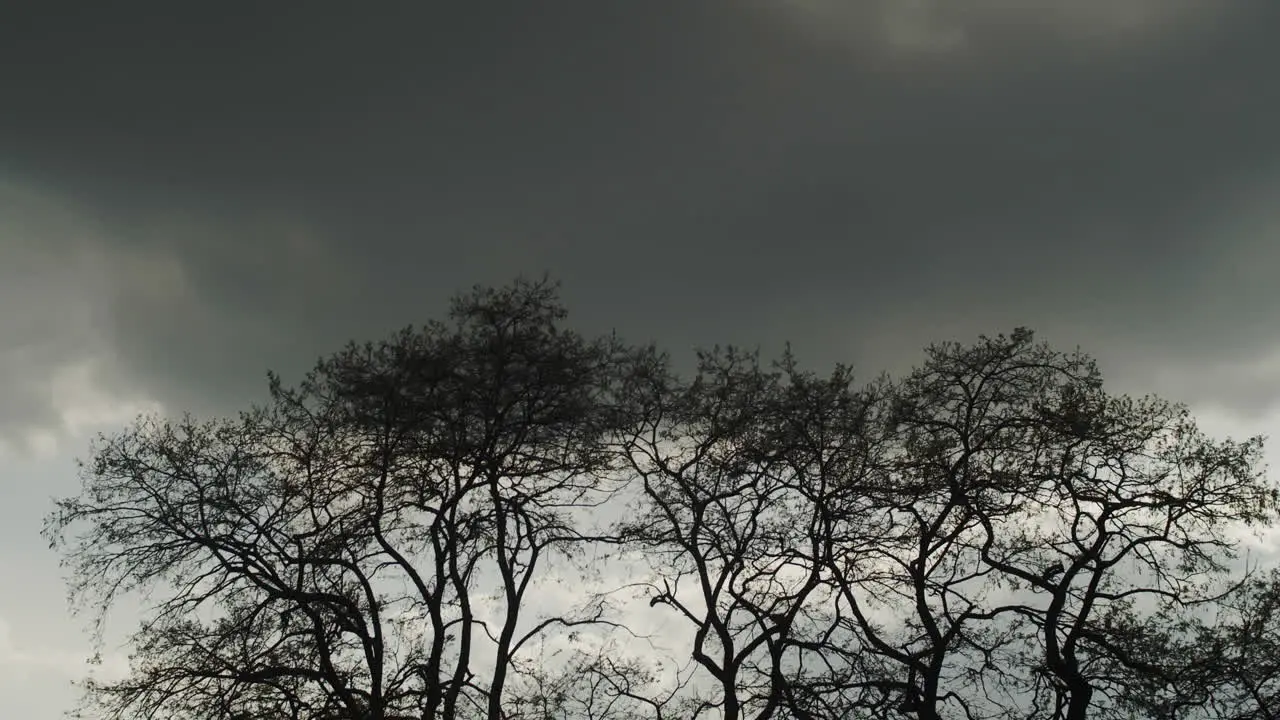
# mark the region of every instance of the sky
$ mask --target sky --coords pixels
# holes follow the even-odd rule
[[[267,368],[294,378],[320,354],[439,316],[446,298],[471,286],[551,272],[581,328],[660,342],[679,356],[697,346],[738,342],[774,354],[789,340],[808,366],[850,361],[868,377],[918,362],[924,344],[1029,326],[1054,343],[1095,354],[1114,389],[1188,402],[1210,431],[1240,436],[1280,430],[1280,177],[1280,3],[1244,0],[694,0],[618,3],[552,0],[540,3],[222,3],[200,9],[177,3],[24,4],[0,23],[0,567],[11,580],[0,584],[0,703],[16,717],[51,720],[71,705],[90,643],[67,612],[58,562],[37,534],[52,497],[72,492],[91,434],[119,427],[140,412],[230,413],[263,396]]]

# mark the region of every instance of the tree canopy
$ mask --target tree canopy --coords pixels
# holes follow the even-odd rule
[[[55,503],[45,534],[64,559],[74,602],[101,620],[126,595],[147,598],[127,677],[88,682],[82,709],[94,717],[190,720],[526,720],[918,718],[922,720],[1249,719],[1280,718],[1280,571],[1241,563],[1242,530],[1276,527],[1280,490],[1261,468],[1262,440],[1210,439],[1180,404],[1110,393],[1090,357],[1041,344],[1029,330],[928,347],[920,365],[901,377],[856,378],[850,367],[805,371],[789,351],[772,362],[736,347],[704,350],[693,372],[682,375],[661,349],[572,331],[554,283],[522,280],[457,296],[446,318],[326,356],[295,385],[271,374],[265,401],[232,419],[147,417],[97,442],[82,465],[82,490]]]

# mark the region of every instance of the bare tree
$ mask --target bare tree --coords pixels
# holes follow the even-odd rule
[[[550,284],[521,282],[502,290],[478,289],[453,303],[450,325],[434,323],[378,344],[355,346],[322,361],[297,388],[287,389],[273,376],[270,404],[226,423],[144,421],[101,444],[86,467],[83,493],[60,502],[46,533],[65,551],[77,597],[105,611],[122,592],[139,589],[157,597],[135,640],[133,674],[123,682],[94,685],[89,698],[111,717],[416,718],[505,717],[502,705],[511,669],[538,634],[605,621],[604,606],[538,608],[529,595],[553,557],[572,555],[583,541],[580,512],[606,500],[616,490],[605,437],[618,412],[611,389],[624,348],[612,339],[588,341],[558,325],[565,315]]]
[[[961,511],[980,525],[980,573],[1015,591],[1006,601],[975,605],[969,614],[991,620],[1003,615],[1008,633],[1031,641],[1026,649],[991,668],[1014,693],[1037,698],[1030,714],[1078,720],[1126,712],[1115,700],[1136,675],[1162,673],[1158,665],[1137,663],[1126,646],[1135,633],[1118,631],[1122,618],[1154,617],[1162,608],[1175,614],[1216,602],[1240,580],[1228,570],[1236,548],[1230,529],[1275,522],[1276,488],[1259,474],[1261,440],[1213,442],[1197,430],[1186,409],[1151,397],[1138,400],[1106,394],[1095,364],[1086,355],[1058,353],[1023,331],[983,340],[973,347],[935,345],[926,364],[904,384],[912,426],[926,428],[946,449],[947,466],[938,466],[940,479],[955,491]]]
[[[73,599],[100,621],[128,594],[147,600],[126,678],[88,685],[84,708],[113,720],[641,720],[822,720],[900,717],[927,720],[1260,720],[1280,717],[1280,581],[1235,570],[1239,529],[1276,526],[1279,491],[1260,471],[1261,440],[1212,441],[1177,404],[1109,394],[1092,359],[1037,343],[1029,331],[929,347],[923,364],[900,379],[880,377],[858,388],[843,365],[824,375],[800,370],[790,351],[771,366],[734,348],[702,353],[693,377],[679,378],[662,352],[570,332],[553,284],[522,281],[457,297],[447,319],[325,357],[294,387],[271,375],[268,402],[226,421],[144,419],[95,445],[78,495],[59,500],[45,531],[70,568]],[[644,587],[644,611],[678,628],[666,641],[689,652],[672,665],[634,634],[614,586]],[[647,558],[643,577],[609,557]]]
[[[869,453],[863,430],[872,406],[867,396],[853,390],[850,370],[840,367],[827,379],[799,371],[789,354],[774,369],[761,368],[757,355],[730,349],[701,353],[697,374],[687,383],[675,379],[661,361],[650,365],[637,382],[649,398],[624,447],[644,490],[637,511],[624,526],[623,536],[642,547],[655,562],[651,605],[677,614],[691,629],[691,655],[712,681],[715,690],[695,709],[716,712],[722,718],[842,717],[879,695],[880,682],[866,682],[856,653],[831,641],[839,625],[829,581],[830,558],[886,541],[883,533],[871,530],[848,503],[834,512],[838,498],[850,499],[848,477],[863,474]]]
[[[1125,645],[1127,665],[1145,671],[1133,673],[1120,698],[1124,706],[1135,713],[1173,720],[1200,718],[1208,720],[1273,720],[1280,717],[1280,570],[1249,579],[1215,604],[1211,612],[1192,617],[1168,612],[1142,618],[1129,614],[1116,620],[1112,626],[1129,640]]]
[[[1164,682],[1179,665],[1176,657],[1156,660],[1140,627],[1156,632],[1221,605],[1244,578],[1230,571],[1234,528],[1275,522],[1276,488],[1259,474],[1260,440],[1214,442],[1198,431],[1185,409],[1153,398],[1137,400],[1106,394],[1094,361],[1080,353],[1059,353],[1022,330],[969,345],[933,345],[923,365],[899,381],[876,381],[855,393],[843,368],[824,383],[797,371],[789,356],[773,371],[762,370],[755,356],[732,351],[705,353],[694,380],[681,385],[660,367],[643,375],[652,399],[627,452],[643,485],[644,502],[629,526],[630,536],[661,562],[652,603],[670,608],[689,623],[693,655],[717,690],[707,705],[724,717],[912,716],[928,719],[1125,717],[1125,689],[1141,682]]]

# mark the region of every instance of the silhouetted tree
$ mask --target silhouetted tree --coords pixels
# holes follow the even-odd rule
[[[651,365],[642,375],[653,398],[627,451],[645,488],[640,513],[627,525],[628,535],[660,561],[652,604],[670,607],[690,623],[693,656],[717,686],[708,703],[727,718],[898,713],[931,720],[952,716],[1049,718],[1124,717],[1124,688],[1167,677],[1179,660],[1137,660],[1144,640],[1134,623],[1160,628],[1229,600],[1239,579],[1230,573],[1234,529],[1275,522],[1276,489],[1259,474],[1260,440],[1215,442],[1198,432],[1185,409],[1153,398],[1138,400],[1108,395],[1093,361],[1080,353],[1060,353],[1020,331],[965,347],[951,343],[930,348],[927,363],[898,381],[878,381],[855,393],[843,368],[825,383],[798,371],[788,355],[775,372],[762,370],[755,356],[731,350],[704,354],[695,379],[682,385]]]
[[[132,672],[122,680],[88,685],[85,705],[114,719],[637,720],[833,720],[837,718],[1274,720],[1280,713],[1280,580],[1234,570],[1240,530],[1277,524],[1277,487],[1260,473],[1261,440],[1211,441],[1180,405],[1110,394],[1090,357],[1053,350],[1027,331],[929,347],[924,363],[901,378],[878,377],[859,387],[846,366],[821,375],[801,370],[789,352],[774,364],[736,349],[704,351],[691,378],[682,377],[663,353],[572,333],[551,283],[522,281],[459,296],[445,321],[329,355],[293,388],[271,375],[269,402],[228,421],[144,419],[95,446],[79,495],[59,501],[45,532],[65,556],[74,597],[101,617],[125,594],[139,592],[152,600],[132,643]],[[653,644],[630,633],[641,612],[677,629]],[[593,581],[603,575],[646,591],[637,608]],[[672,674],[663,646],[690,658]]]
[[[1183,612],[1214,601],[1233,586],[1227,563],[1234,556],[1231,530],[1275,520],[1276,489],[1259,474],[1261,440],[1214,442],[1200,433],[1184,408],[1153,398],[1136,400],[1106,394],[1096,366],[1086,355],[1057,353],[1024,331],[981,341],[977,347],[939,346],[913,384],[940,413],[929,413],[930,424],[952,440],[954,462],[945,477],[964,495],[964,506],[982,525],[981,563],[1022,593],[1006,606],[1008,616],[1034,630],[1034,644],[1020,656],[1038,678],[1037,689],[1053,699],[1054,717],[1081,720],[1123,711],[1110,699],[1124,690],[1135,672],[1157,670],[1131,664],[1126,646],[1133,635],[1112,629],[1118,616],[1147,614],[1160,607]]]
[[[652,606],[667,608],[685,621],[692,632],[692,657],[714,681],[714,689],[699,703],[698,712],[716,710],[722,718],[841,717],[852,707],[836,703],[838,691],[848,690],[848,678],[836,679],[825,656],[835,650],[828,640],[834,622],[827,603],[823,559],[831,555],[833,543],[844,543],[849,507],[838,517],[829,512],[838,483],[866,459],[862,429],[869,403],[850,388],[851,377],[845,368],[822,380],[798,371],[788,358],[775,370],[762,369],[755,355],[731,349],[702,353],[696,376],[687,384],[675,378],[662,362],[651,363],[633,379],[646,398],[636,404],[645,408],[623,445],[643,490],[637,510],[622,526],[621,536],[643,548],[653,562]]]
[[[256,718],[505,717],[502,706],[513,667],[538,633],[604,621],[602,602],[587,597],[581,610],[532,604],[530,594],[555,557],[571,557],[583,539],[581,510],[601,502],[616,490],[605,436],[618,415],[612,392],[625,348],[612,339],[589,341],[560,327],[564,314],[549,283],[520,282],[503,290],[480,289],[453,302],[450,321],[404,331],[382,343],[351,347],[320,362],[296,389],[272,377],[270,403],[233,421],[206,423],[145,420],[97,447],[80,496],[60,501],[47,532],[64,548],[78,598],[107,607],[124,591],[142,590],[159,598],[136,635],[133,674],[122,682],[93,685],[89,696],[111,717],[231,717],[240,712]]]
[[[1187,617],[1168,612],[1141,619],[1128,614],[1112,625],[1128,636],[1126,663],[1139,669],[1121,697],[1126,707],[1141,715],[1176,720],[1196,718],[1215,720],[1273,720],[1280,717],[1280,571],[1275,570],[1249,579],[1199,617]]]

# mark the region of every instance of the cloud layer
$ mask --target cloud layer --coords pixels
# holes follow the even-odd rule
[[[651,4],[644,11],[588,4],[496,14],[459,9],[440,16],[403,8],[353,17],[316,8],[303,16],[280,9],[201,23],[169,10],[109,37],[92,29],[103,18],[55,18],[31,10],[5,45],[55,58],[26,76],[3,76],[18,109],[1,120],[13,205],[38,185],[49,190],[4,237],[10,275],[0,316],[10,348],[2,390],[8,433],[63,421],[49,388],[56,374],[94,371],[117,392],[179,408],[229,410],[260,393],[265,368],[295,371],[342,342],[435,316],[446,296],[475,282],[503,282],[517,273],[554,272],[582,324],[686,349],[695,344],[792,341],[813,361],[856,360],[873,372],[914,360],[926,342],[1029,324],[1064,344],[1082,343],[1130,385],[1261,413],[1276,400],[1272,321],[1280,302],[1268,270],[1276,264],[1274,199],[1280,182],[1280,90],[1268,78],[1280,55],[1272,36],[1280,17],[1272,6],[1140,0],[1074,3],[848,3],[784,0],[743,5]]]

